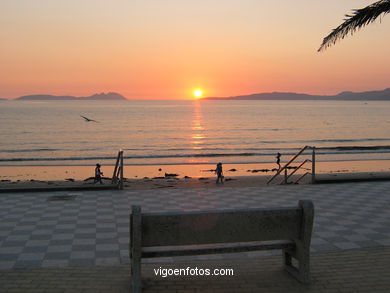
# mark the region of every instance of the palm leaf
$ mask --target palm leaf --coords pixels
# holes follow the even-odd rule
[[[327,48],[336,43],[338,40],[343,39],[349,34],[353,34],[357,30],[374,21],[380,16],[386,14],[390,12],[390,0],[382,0],[374,3],[364,8],[360,9],[355,9],[351,15],[346,15],[347,18],[345,20],[342,24],[332,31],[329,35],[324,38],[322,43],[318,51],[322,51]]]

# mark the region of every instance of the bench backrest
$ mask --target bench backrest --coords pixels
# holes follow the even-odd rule
[[[253,209],[229,210],[198,212],[177,212],[155,213],[141,213],[141,208],[138,206],[133,206],[130,222],[131,235],[141,235],[141,247],[160,246],[171,246],[205,244],[218,243],[227,243],[274,240],[297,239],[310,241],[314,214],[313,205],[311,201],[299,201],[298,206],[291,207]]]

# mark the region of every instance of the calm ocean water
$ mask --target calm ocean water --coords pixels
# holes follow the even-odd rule
[[[390,102],[335,101],[118,101],[114,102],[88,101],[0,101],[0,165],[93,165],[98,162],[115,164],[117,150],[124,149],[127,165],[180,164],[196,164],[221,162],[228,163],[257,163],[274,162],[276,152],[282,153],[283,157],[292,155],[305,145],[316,146],[319,154],[317,159],[321,161],[348,160],[390,160]],[[94,119],[99,122],[85,122],[80,115]]]

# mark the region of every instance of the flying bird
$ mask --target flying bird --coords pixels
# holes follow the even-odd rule
[[[84,116],[80,115],[81,117],[85,119],[85,122],[93,122],[100,123],[98,121],[88,118]]]

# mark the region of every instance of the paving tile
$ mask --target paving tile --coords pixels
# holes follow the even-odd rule
[[[70,192],[59,192],[16,194],[2,194],[0,201],[0,268],[21,267],[24,263],[26,267],[45,266],[67,266],[73,263],[92,265],[96,264],[105,265],[128,263],[129,223],[129,214],[132,204],[142,204],[142,211],[162,211],[203,210],[285,206],[296,205],[299,199],[312,199],[316,208],[311,252],[342,250],[369,247],[390,246],[390,233],[388,208],[390,204],[390,181],[318,185],[299,185],[231,188],[226,186],[219,188],[174,189],[166,190],[139,190],[78,192],[75,202],[47,202],[46,197],[53,195],[66,195]],[[32,260],[18,261],[18,255],[28,255],[44,253],[43,262]],[[250,254],[239,254],[239,257],[250,258]]]

